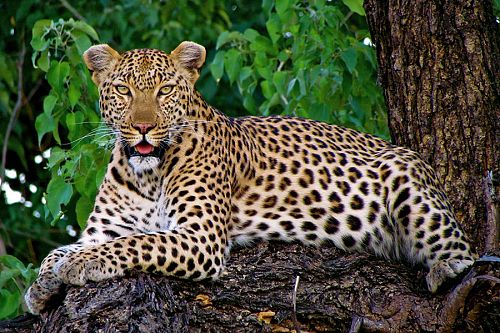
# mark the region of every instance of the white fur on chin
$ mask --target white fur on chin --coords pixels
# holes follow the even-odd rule
[[[129,160],[130,165],[131,165],[136,173],[140,173],[157,168],[160,163],[160,158],[152,156],[148,156],[144,157],[140,156],[132,156]]]

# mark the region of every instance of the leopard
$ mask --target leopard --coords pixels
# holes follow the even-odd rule
[[[224,270],[231,248],[236,245],[250,246],[260,241],[298,242],[308,246],[334,245],[342,250],[368,252],[388,260],[401,260],[413,265],[420,265],[427,271],[424,283],[432,294],[447,280],[457,277],[474,263],[476,256],[453,211],[435,172],[417,153],[374,136],[336,125],[292,116],[252,116],[231,118],[207,103],[195,87],[206,57],[205,47],[186,40],[169,53],[154,49],[136,49],[120,53],[106,44],[91,46],[82,57],[99,92],[99,104],[102,120],[116,135],[109,162],[85,228],[76,242],[54,249],[42,262],[38,277],[25,294],[25,301],[30,312],[37,315],[46,308],[49,301],[65,285],[83,286],[90,281],[99,281],[122,276],[134,270],[197,281],[217,279]]]

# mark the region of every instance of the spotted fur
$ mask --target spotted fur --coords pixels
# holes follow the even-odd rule
[[[224,267],[225,257],[232,243],[249,244],[263,239],[293,241],[317,245],[331,242],[342,249],[368,251],[389,258],[400,258],[429,267],[426,284],[433,293],[443,281],[461,272],[474,262],[469,244],[458,224],[435,173],[415,152],[391,144],[378,138],[349,129],[305,119],[282,117],[250,117],[231,119],[207,104],[195,89],[194,84],[205,58],[205,48],[192,42],[184,42],[170,54],[151,49],[131,50],[121,55],[106,45],[94,46],[85,53],[84,58],[100,91],[100,107],[104,121],[119,133],[108,168],[86,228],[76,243],[52,251],[42,264],[39,277],[27,293],[26,301],[31,312],[38,313],[63,283],[78,285],[122,275],[128,270],[135,269],[197,280],[218,277]]]

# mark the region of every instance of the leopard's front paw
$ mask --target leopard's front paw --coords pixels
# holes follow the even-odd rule
[[[25,302],[27,306],[29,311],[33,314],[38,314],[44,309],[48,302],[53,296],[59,292],[62,282],[53,272],[49,271],[42,274],[41,273],[38,277],[28,290],[25,295]]]
[[[115,262],[105,257],[100,256],[94,252],[87,250],[83,250],[77,252],[71,253],[62,258],[55,266],[54,269],[55,274],[66,284],[82,286],[88,281],[101,281],[110,278],[114,276],[123,275],[123,270],[118,269]]]

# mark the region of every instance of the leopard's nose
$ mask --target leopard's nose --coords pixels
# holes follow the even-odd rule
[[[132,127],[137,130],[142,134],[146,134],[155,127],[156,127],[156,125],[151,123],[135,123],[137,124],[133,124]]]

